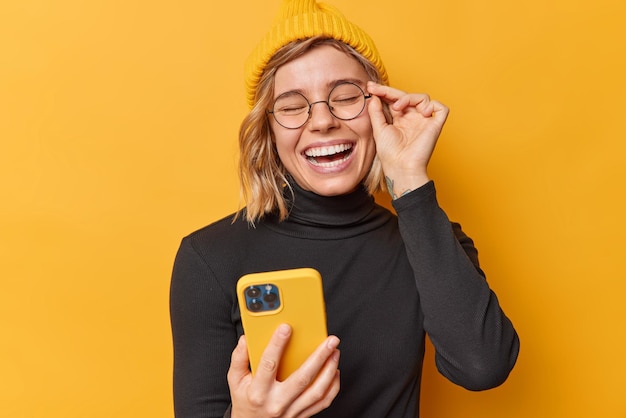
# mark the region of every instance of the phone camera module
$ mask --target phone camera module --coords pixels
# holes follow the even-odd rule
[[[277,311],[281,306],[280,295],[277,285],[271,284],[257,284],[249,286],[244,290],[244,294],[247,308],[250,312],[258,313],[271,312]]]

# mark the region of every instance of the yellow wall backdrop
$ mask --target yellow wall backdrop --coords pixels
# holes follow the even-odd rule
[[[15,418],[101,418],[172,417],[171,384],[171,348],[168,306],[169,275],[180,237],[237,209],[236,134],[246,109],[242,84],[242,62],[273,19],[279,1],[4,0],[0,8],[0,416]],[[508,382],[494,390],[475,394],[459,389],[435,373],[429,348],[421,397],[424,418],[626,417],[624,390],[626,331],[625,235],[626,122],[626,1],[536,0],[515,3],[492,0],[401,1],[337,0],[332,2],[373,36],[389,69],[393,86],[412,91],[424,91],[452,107],[450,117],[431,165],[444,208],[476,241],[488,278],[522,338],[521,357]]]

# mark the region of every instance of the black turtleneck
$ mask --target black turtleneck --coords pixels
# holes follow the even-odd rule
[[[426,331],[435,345],[437,366],[448,379],[471,390],[487,389],[503,383],[515,362],[519,346],[516,333],[483,276],[472,241],[463,234],[458,224],[451,224],[437,204],[433,182],[393,202],[397,217],[377,204],[363,188],[344,196],[323,197],[301,189],[294,182],[289,217],[283,222],[270,215],[252,227],[240,218],[233,223],[231,215],[183,238],[175,263],[171,287],[171,315],[174,345],[174,399],[177,418],[222,417],[229,406],[230,400],[226,376],[232,352],[242,331],[235,289],[238,278],[247,273],[312,266],[322,274],[327,309],[328,331],[341,339],[341,390],[333,404],[319,417],[418,417],[420,380]]]
[[[289,215],[286,221],[278,222],[276,216],[269,216],[264,225],[280,233],[286,233],[311,239],[340,239],[355,235],[360,235],[380,226],[380,222],[388,222],[390,213],[376,204],[373,197],[367,193],[364,187],[360,187],[355,191],[349,194],[331,197],[323,197],[299,187],[294,181],[292,189],[286,188],[284,193],[289,207]],[[289,190],[293,190],[293,194]]]

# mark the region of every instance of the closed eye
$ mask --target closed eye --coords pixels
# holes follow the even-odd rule
[[[301,114],[302,113],[308,109],[308,106],[299,104],[295,105],[291,105],[285,106],[275,110],[275,112],[285,115],[285,116]]]
[[[358,95],[344,96],[342,96],[331,99],[331,103],[335,106],[344,106],[353,104],[361,100],[363,96],[363,95],[359,94]]]

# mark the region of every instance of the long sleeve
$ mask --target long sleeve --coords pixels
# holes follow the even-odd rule
[[[175,260],[170,291],[170,311],[174,348],[174,395],[175,417],[180,418],[196,418],[223,417],[230,403],[229,391],[226,379],[231,353],[237,342],[237,335],[230,316],[232,308],[232,303],[215,279],[208,265],[193,247],[193,239],[185,238],[180,247]]]
[[[519,349],[519,340],[511,322],[502,311],[495,293],[490,289],[482,271],[479,267],[477,253],[472,241],[461,230],[459,224],[452,224],[437,202],[434,182],[430,183],[394,201],[394,206],[398,215],[400,230],[415,277],[424,316],[424,327],[435,347],[437,369],[451,381],[471,390],[483,390],[498,386],[506,380],[516,361]]]

